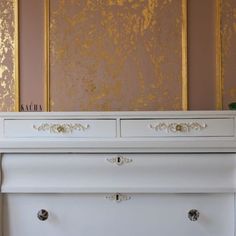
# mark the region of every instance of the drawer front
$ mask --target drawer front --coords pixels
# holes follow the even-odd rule
[[[224,136],[234,136],[234,118],[227,118],[225,119],[172,119],[174,120],[168,119],[150,119],[144,120],[140,119],[132,120],[121,120],[121,136],[124,137],[170,137],[174,136],[174,137],[178,136],[182,137],[187,136],[211,137]]]
[[[113,236],[141,236],[145,235],[152,236],[168,236],[172,235],[179,236],[234,236],[234,198],[233,194],[185,194],[127,194],[129,193],[118,194],[121,200],[118,202],[113,200],[113,194],[107,194],[28,194],[8,194],[4,195],[4,205],[3,210],[4,224],[3,229],[4,235],[11,236],[50,236],[54,235],[59,236],[73,236],[77,235],[88,236],[102,236],[106,235]],[[42,209],[47,210],[42,215]]]
[[[6,193],[13,192],[60,192],[73,192],[77,193],[84,192],[100,192],[119,191],[123,192],[127,191],[132,192],[209,192],[234,191],[235,187],[235,174],[236,176],[235,164],[236,158],[235,154],[226,154],[125,154],[120,155],[116,154],[3,154],[2,163],[2,192]]]
[[[33,137],[37,138],[44,137],[64,137],[97,138],[116,137],[116,120],[4,120],[4,135],[7,137],[22,137],[29,138]]]

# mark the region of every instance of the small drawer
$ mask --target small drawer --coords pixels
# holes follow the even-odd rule
[[[106,235],[113,236],[141,236],[145,235],[152,236],[169,236],[173,235],[178,236],[234,236],[234,194],[150,194],[108,193],[100,194],[4,194],[4,203],[2,216],[4,217],[3,231],[4,235],[13,236],[73,236],[77,235],[88,236],[102,236]]]
[[[203,137],[215,137],[222,136],[229,137],[234,136],[234,118],[226,118],[224,119],[125,119],[121,120],[121,136],[124,137],[170,137],[184,137],[188,136],[188,137],[192,136]]]
[[[4,133],[5,137],[14,137],[31,138],[36,137],[34,138],[49,137],[72,137],[77,138],[75,137],[84,138],[105,138],[116,137],[116,120],[109,119],[105,120],[12,120],[8,119],[4,121]]]

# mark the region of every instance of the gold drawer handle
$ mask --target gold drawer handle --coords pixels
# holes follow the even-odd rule
[[[150,128],[158,132],[159,131],[165,131],[170,133],[185,132],[185,133],[189,132],[193,130],[196,131],[200,131],[208,127],[207,126],[206,122],[201,124],[197,122],[179,123],[171,123],[159,122],[161,123],[154,124],[150,124],[149,127]]]
[[[126,201],[131,199],[131,197],[125,194],[118,193],[114,193],[116,194],[113,194],[106,196],[106,199],[113,201],[117,203],[119,203],[123,201]]]
[[[44,123],[38,126],[34,125],[33,124],[33,128],[38,131],[49,131],[50,133],[54,133],[58,134],[60,133],[64,134],[71,133],[76,130],[80,131],[84,131],[88,129],[90,127],[89,124],[83,125],[79,123],[75,124],[69,124],[71,123],[65,124],[54,124]]]
[[[127,158],[119,155],[119,156],[111,158],[107,158],[107,161],[113,164],[117,164],[115,165],[119,166],[133,162],[134,161],[130,158]]]

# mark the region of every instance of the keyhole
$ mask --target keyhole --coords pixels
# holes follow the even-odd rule
[[[116,201],[117,201],[121,200],[119,198],[119,194],[116,194]]]
[[[123,158],[119,156],[117,156],[116,159],[116,164],[118,165],[122,165],[123,163]]]
[[[121,160],[121,158],[119,157],[117,157],[117,163],[120,164]]]

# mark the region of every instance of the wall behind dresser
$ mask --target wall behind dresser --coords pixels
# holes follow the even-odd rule
[[[236,100],[236,79],[234,78],[236,54],[236,0],[135,0],[131,1],[119,0],[102,1],[98,5],[95,1],[31,0],[1,0],[0,5],[1,12],[0,17],[0,98],[2,111],[12,111],[16,110],[33,111],[48,110],[52,111],[95,110],[202,110],[228,109],[228,103]],[[187,21],[185,17],[185,3],[187,7]],[[187,64],[184,58],[187,51]],[[188,34],[185,41],[185,29]]]

